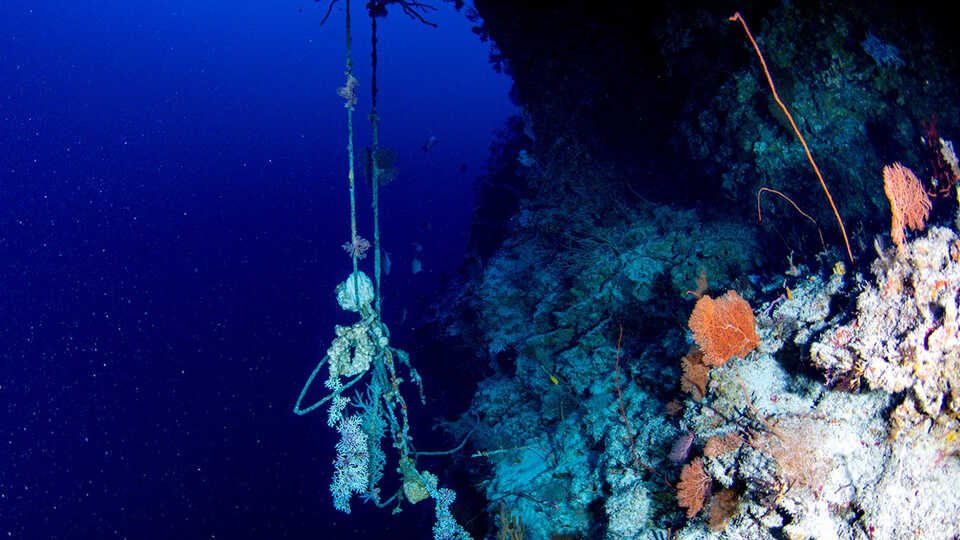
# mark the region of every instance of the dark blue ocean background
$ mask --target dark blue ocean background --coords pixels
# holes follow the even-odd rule
[[[321,29],[325,1],[240,2],[168,0],[153,2],[71,2],[7,0],[0,19],[0,538],[43,538],[420,538],[430,536],[433,509],[421,504],[396,517],[356,501],[352,517],[333,511],[329,489],[336,436],[322,413],[299,418],[290,412],[301,386],[333,336],[333,324],[350,321],[335,304],[333,289],[351,270],[341,246],[349,237],[346,177],[346,114],[336,90],[344,81],[343,1]],[[432,29],[396,11],[380,21],[381,141],[398,152],[399,178],[382,191],[384,245],[393,267],[384,280],[384,317],[397,347],[417,351],[410,331],[428,310],[464,255],[476,179],[484,173],[492,135],[512,113],[507,76],[496,74],[488,61],[489,47],[473,34],[465,14],[439,3]],[[354,52],[361,93],[356,118],[358,150],[368,144],[369,21],[355,1]],[[443,395],[447,381],[428,378],[432,367],[456,359],[416,357],[428,394]],[[361,235],[371,238],[368,188],[359,180]],[[411,419],[426,431],[445,410],[414,408]],[[419,244],[424,272],[410,272]],[[419,441],[425,451],[450,440]],[[422,144],[433,135],[438,143],[427,152]],[[443,469],[443,459],[434,457],[430,467]]]

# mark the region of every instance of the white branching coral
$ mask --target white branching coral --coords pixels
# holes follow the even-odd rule
[[[945,228],[934,227],[924,236],[906,243],[897,254],[889,250],[874,262],[872,269],[877,281],[867,286],[857,299],[857,317],[848,324],[832,328],[810,349],[813,362],[827,373],[829,379],[846,381],[854,387],[861,379],[871,387],[896,392],[909,389],[920,411],[934,418],[944,413],[957,414],[960,410],[960,311],[957,306],[960,295],[960,241],[955,232]]]

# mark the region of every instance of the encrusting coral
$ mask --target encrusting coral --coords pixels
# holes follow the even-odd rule
[[[960,241],[953,230],[935,226],[927,234],[906,243],[898,250],[888,249],[881,253],[871,268],[876,278],[874,283],[865,285],[857,300],[857,315],[851,322],[831,328],[811,347],[811,360],[827,374],[828,382],[848,381],[848,386],[858,387],[861,380],[870,388],[881,389],[891,393],[909,390],[918,410],[933,419],[943,415],[956,417],[960,410],[960,347],[958,301],[960,297]]]

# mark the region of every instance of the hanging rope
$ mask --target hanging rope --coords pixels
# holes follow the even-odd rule
[[[381,236],[379,224],[379,193],[381,169],[380,165],[379,132],[379,120],[377,112],[377,45],[378,41],[377,34],[377,18],[372,12],[370,16],[371,22],[371,111],[369,116],[371,123],[370,176],[372,195],[374,251],[374,266],[375,310],[379,315],[381,308]]]
[[[353,75],[351,22],[350,7],[350,0],[345,0],[346,69],[345,73],[346,77],[345,96],[348,101],[346,107],[347,112],[348,138],[347,148],[348,152],[348,174],[350,207],[351,247],[350,251],[352,259],[353,275],[357,275],[358,269],[359,248],[360,242],[357,230],[356,205],[355,170],[353,115],[356,98],[357,79]],[[353,279],[353,284],[355,304],[360,306],[359,279]]]
[[[379,189],[383,181],[384,170],[382,166],[383,154],[379,146],[379,120],[377,112],[377,73],[378,53],[377,18],[387,15],[387,4],[396,4],[411,18],[431,27],[438,26],[425,18],[425,14],[436,10],[434,6],[415,0],[371,0],[366,4],[371,21],[371,112],[369,117],[371,122],[371,144],[369,156],[374,236],[374,312],[379,315],[382,301],[381,287],[382,265],[382,241],[379,223]],[[353,114],[356,101],[357,79],[353,76],[350,1],[345,0],[346,50],[346,85],[337,92],[346,99],[348,129],[349,181],[351,220],[351,239],[348,247],[351,254],[354,274],[358,272],[358,260],[371,244],[357,235],[356,212]],[[338,0],[330,0],[320,25],[325,24]],[[354,297],[359,302],[359,283],[354,279]]]
[[[358,312],[362,319],[351,326],[335,326],[336,337],[303,386],[294,405],[294,414],[305,415],[328,403],[327,424],[341,432],[341,442],[358,430],[369,439],[364,459],[363,485],[353,483],[343,484],[340,480],[356,472],[347,470],[357,464],[341,458],[343,441],[337,447],[338,457],[331,491],[336,509],[349,513],[351,497],[359,494],[380,508],[396,503],[395,513],[405,499],[413,505],[429,496],[436,501],[436,523],[433,531],[442,530],[444,537],[472,540],[471,536],[451,515],[449,507],[456,495],[451,489],[439,487],[437,475],[417,469],[417,455],[441,455],[437,451],[418,454],[413,445],[406,399],[399,389],[402,382],[409,381],[418,387],[421,404],[426,404],[421,379],[405,351],[389,346],[390,331],[380,318],[381,244],[379,221],[379,186],[390,174],[383,169],[383,158],[379,143],[379,120],[377,116],[377,17],[385,15],[386,3],[397,2],[411,16],[423,20],[418,14],[429,7],[414,1],[392,0],[369,0],[367,7],[371,17],[372,33],[371,121],[370,178],[373,194],[375,286],[358,268],[358,261],[371,245],[357,233],[353,114],[357,101],[358,81],[353,75],[350,1],[346,0],[346,84],[336,92],[346,100],[348,136],[348,171],[350,210],[350,244],[343,246],[351,253],[353,272],[347,281],[337,287],[337,301],[344,310]],[[402,483],[390,497],[380,498],[380,486],[386,457],[380,441],[388,434],[398,454],[396,462]],[[303,403],[323,365],[329,365],[328,379],[323,384],[330,392],[309,406]],[[367,383],[366,390],[351,399],[343,394],[362,380]],[[354,300],[352,306],[343,296],[343,289],[352,289]],[[337,0],[331,0],[321,25],[327,20]],[[361,301],[370,302],[369,288],[374,290],[375,307]],[[397,365],[407,368],[406,378],[401,378]],[[361,277],[366,297],[360,297]],[[462,449],[466,440],[451,452]]]

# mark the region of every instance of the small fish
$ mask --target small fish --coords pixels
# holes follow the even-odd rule
[[[425,152],[429,151],[437,144],[438,140],[434,135],[430,134],[427,138],[422,145],[422,150]]]
[[[392,262],[388,252],[384,250],[383,253],[383,270],[385,275],[389,275],[391,271],[392,266]]]
[[[540,367],[549,378],[551,382],[555,385],[559,385],[559,380],[555,375],[551,373],[541,364]]]
[[[420,256],[423,252],[423,248],[421,244],[414,242],[412,245],[414,249],[415,254],[411,262],[411,273],[415,275],[421,272],[423,269],[422,261],[420,260]]]

